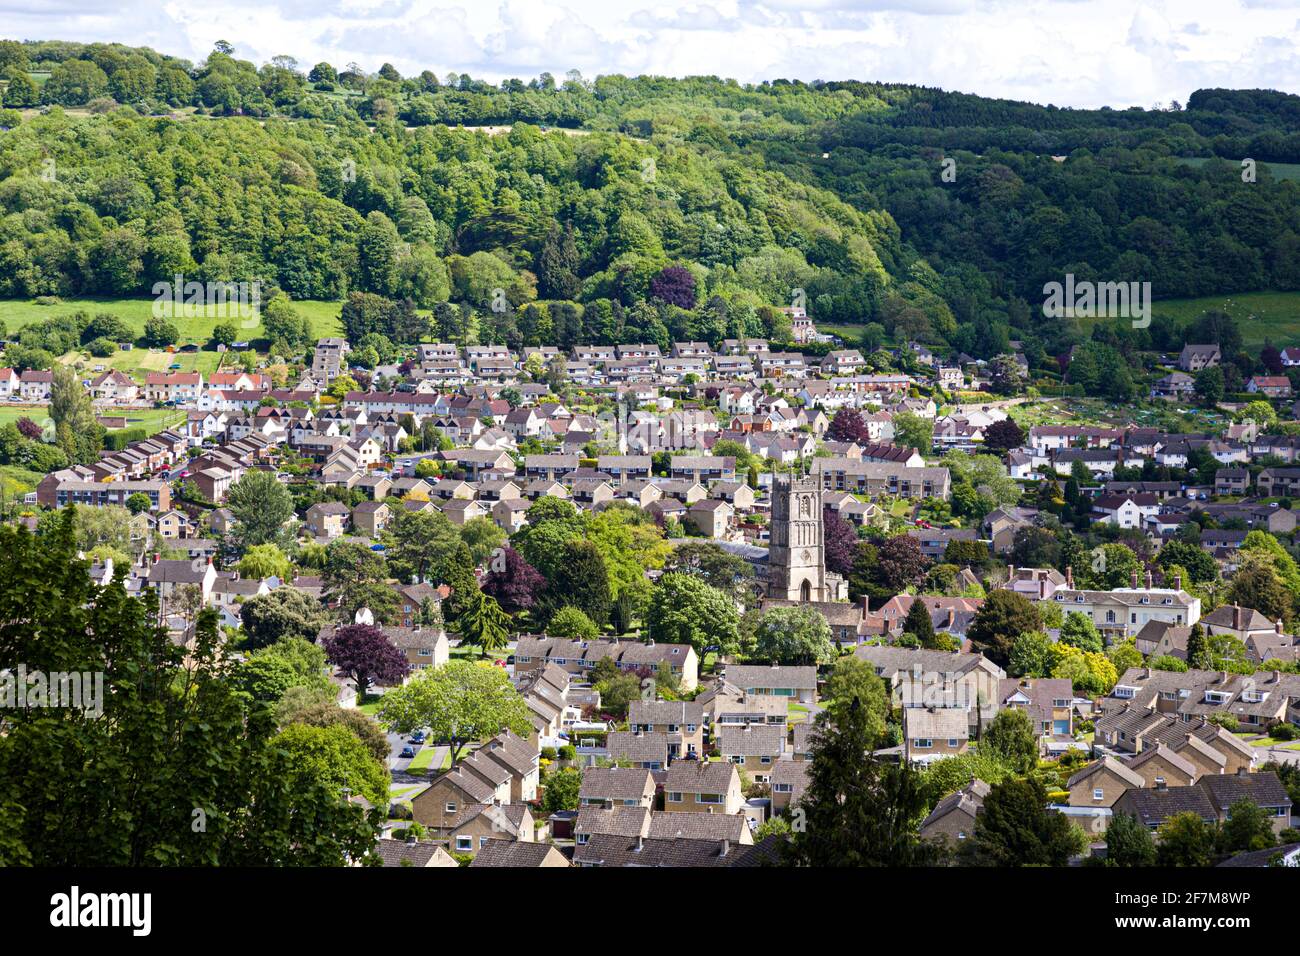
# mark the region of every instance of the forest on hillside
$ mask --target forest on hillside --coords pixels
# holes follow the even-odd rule
[[[888,334],[992,358],[1016,338],[1037,366],[1087,337],[1077,323],[1042,319],[1042,285],[1072,272],[1079,280],[1151,282],[1155,298],[1300,289],[1300,183],[1284,174],[1300,159],[1300,97],[1265,91],[1202,90],[1162,110],[1069,110],[917,87],[856,82],[740,84],[714,77],[541,77],[490,84],[463,74],[403,76],[391,66],[301,66],[287,56],[256,66],[222,43],[200,64],[122,45],[0,41],[0,297],[142,295],[177,272],[201,280],[260,281],[297,299],[336,299],[358,291],[435,312],[435,322],[518,344],[609,342],[630,325],[657,339],[784,335],[779,306],[801,301],[821,324],[862,327],[869,346]],[[1183,333],[1158,322],[1150,331],[1113,330],[1127,344],[1173,347]],[[1244,157],[1259,163],[1253,183],[1241,175]],[[513,125],[497,135],[455,127]]]

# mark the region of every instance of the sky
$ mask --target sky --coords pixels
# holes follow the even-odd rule
[[[578,69],[587,78],[602,74],[718,75],[749,83],[774,78],[902,82],[1039,103],[1088,108],[1166,105],[1204,87],[1269,88],[1300,94],[1300,0],[984,0],[397,0],[0,0],[0,36],[11,38],[116,41],[200,61],[221,38],[234,45],[237,56],[260,64],[278,54],[294,56],[305,69],[321,59],[340,67],[354,61],[370,72],[389,61],[406,76],[430,68],[441,77],[452,71],[491,81]]]

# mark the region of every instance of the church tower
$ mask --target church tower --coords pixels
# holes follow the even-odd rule
[[[768,597],[799,602],[835,600],[838,588],[828,585],[823,546],[822,495],[820,476],[800,477],[779,474],[774,477],[770,532]]]

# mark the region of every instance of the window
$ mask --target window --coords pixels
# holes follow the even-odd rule
[[[479,848],[481,849],[486,846],[489,839],[489,837],[485,836],[481,836],[479,840]]]
[[[682,792],[669,792],[666,799],[670,802],[682,802],[683,796]]]
[[[913,741],[913,747],[916,749],[928,749],[933,747],[933,740],[928,738],[918,738]]]
[[[472,850],[473,846],[472,836],[456,836],[456,849],[463,852]]]
[[[697,803],[708,804],[719,804],[723,803],[723,795],[717,794],[702,793],[697,795]]]
[[[453,814],[457,812],[457,804],[453,802],[447,802],[445,810],[446,813]]]
[[[1093,791],[1093,799],[1099,801],[1104,799],[1104,793],[1102,788],[1095,788]]]

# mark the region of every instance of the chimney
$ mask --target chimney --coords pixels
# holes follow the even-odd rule
[[[1173,588],[1176,590],[1181,590],[1181,574],[1175,573],[1173,580]]]
[[[1131,574],[1131,588],[1135,590],[1139,588],[1139,578],[1138,573],[1135,569]]]
[[[643,838],[640,834],[636,837],[635,848],[635,852],[641,852],[643,848]]]
[[[1066,571],[1066,585],[1068,589],[1074,589],[1074,582],[1072,572],[1072,566],[1067,566]]]
[[[1284,633],[1284,621],[1280,618],[1275,622],[1276,633],[1280,635]]]
[[[1153,583],[1153,576],[1152,571],[1148,569],[1145,576],[1146,586],[1148,590],[1152,589]]]
[[[1167,783],[1164,778],[1157,778],[1156,781],[1155,789],[1161,792],[1168,791]]]
[[[154,565],[160,561],[160,553],[154,553],[153,558]]]
[[[721,842],[719,853],[719,857],[725,857],[728,855],[730,848],[730,840],[723,838]]]
[[[1014,581],[1015,575],[1015,568],[1014,564],[1007,564],[1008,582]]]

